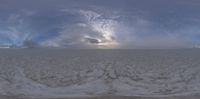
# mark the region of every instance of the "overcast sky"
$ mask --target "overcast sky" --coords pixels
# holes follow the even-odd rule
[[[37,43],[41,46],[48,47],[80,48],[190,48],[200,44],[200,0],[0,0],[0,45],[10,45],[23,46],[25,42],[29,41]]]

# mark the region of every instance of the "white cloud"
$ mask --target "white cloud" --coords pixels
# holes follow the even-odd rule
[[[75,47],[76,45],[81,46],[79,45],[88,46],[94,48],[113,48],[117,46],[117,42],[115,38],[115,29],[114,29],[117,22],[111,19],[106,19],[102,17],[102,14],[93,11],[83,10],[78,10],[75,12],[77,12],[76,14],[80,16],[83,16],[83,19],[82,19],[84,23],[78,23],[65,26],[62,31],[58,33],[61,34],[57,37],[49,41],[43,43],[45,44],[42,45],[51,45],[59,47],[63,47],[63,42],[64,44],[64,45],[69,46],[73,44]],[[84,37],[88,36],[87,37],[91,38],[89,39],[98,40],[102,42],[94,43],[88,42],[88,39]]]
[[[10,41],[9,44],[10,45],[22,46],[24,41],[30,39],[31,39],[34,34],[29,31],[29,28],[28,28],[23,16],[20,14],[10,14],[6,22],[7,28],[0,28],[0,34],[9,41]]]

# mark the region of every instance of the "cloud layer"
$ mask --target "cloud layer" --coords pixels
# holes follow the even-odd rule
[[[32,44],[44,47],[52,47],[75,48],[139,48],[190,48],[200,44],[200,31],[199,27],[200,23],[200,15],[198,12],[200,9],[200,2],[197,0],[190,0],[192,1],[184,0],[181,1],[177,0],[164,1],[158,0],[152,0],[151,2],[146,0],[128,0],[124,1],[118,0],[103,0],[99,1],[87,0],[51,0],[33,1],[21,0],[17,1],[7,0],[2,0],[0,3],[0,44],[6,45],[25,46],[29,46],[26,44]]]

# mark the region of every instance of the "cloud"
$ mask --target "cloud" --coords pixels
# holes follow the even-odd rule
[[[159,26],[160,24],[151,20],[146,19],[137,15],[127,17],[125,13],[121,12],[116,13],[112,15],[112,10],[108,15],[101,10],[97,11],[91,10],[75,9],[71,11],[69,10],[64,10],[60,13],[67,13],[71,16],[75,16],[72,20],[78,20],[69,24],[59,23],[61,27],[59,27],[59,31],[57,31],[55,36],[51,38],[48,38],[44,40],[39,42],[37,41],[40,45],[45,46],[62,47],[71,48],[69,47],[76,48],[170,48],[187,47],[191,47],[189,43],[192,42],[185,37],[187,33],[183,34],[185,30],[186,31],[191,32],[189,28],[186,28],[182,30],[177,29],[175,30],[171,30],[167,28]],[[14,45],[23,46],[24,42],[29,41],[27,40],[32,40],[36,41],[37,37],[44,35],[50,35],[47,33],[33,33],[26,23],[26,16],[19,14],[12,14],[8,19],[9,26],[6,31],[7,36],[4,34],[12,43]],[[29,19],[30,15],[34,16],[34,14],[27,14]],[[50,29],[52,27],[47,26],[47,29]],[[59,17],[54,17],[57,18]]]
[[[31,34],[29,30],[28,32],[28,27],[26,27],[25,22],[20,14],[11,14],[8,18],[7,22],[4,24],[8,24],[6,28],[0,28],[0,33],[2,36],[0,37],[1,39],[6,38],[8,42],[6,43],[10,43],[12,45],[17,45],[21,46],[24,40],[27,39],[31,38],[32,32]]]
[[[92,44],[97,44],[101,43],[101,40],[93,38],[84,38],[85,41]]]
[[[59,32],[59,36],[48,41],[43,44],[44,45],[54,46],[59,47],[67,47],[72,45],[75,46],[79,46],[81,45],[92,48],[98,48],[102,47],[107,48],[114,47],[114,44],[117,44],[117,42],[115,38],[114,30],[116,22],[110,18],[111,19],[107,19],[103,17],[103,13],[99,13],[89,10],[78,10],[71,12],[70,12],[67,10],[62,10],[65,11],[65,12],[75,14],[75,16],[79,16],[82,17],[81,21],[76,23],[64,26],[62,30]],[[64,45],[66,46],[63,46]]]
[[[166,36],[162,35],[164,36],[159,36],[145,37],[141,38],[139,37],[136,39],[130,42],[128,42],[124,44],[123,44],[122,48],[132,48],[139,49],[137,48],[142,49],[144,48],[147,49],[145,48],[149,49],[147,48],[154,49],[164,49],[169,48],[167,49],[172,48],[191,48],[191,42],[181,38],[175,37]]]
[[[41,46],[36,42],[32,40],[25,40],[23,43],[23,47],[32,48],[36,48]]]
[[[80,0],[75,1],[71,0],[66,1],[60,0],[48,0],[49,4],[46,4],[47,0],[37,1],[29,1],[23,0],[15,1],[5,1],[0,4],[0,9],[1,13],[0,18],[0,44],[7,44],[20,46],[24,46],[25,42],[30,40],[43,46],[47,46],[71,48],[189,48],[194,45],[200,44],[200,34],[198,26],[200,25],[200,21],[198,20],[200,17],[198,6],[200,2],[183,0],[182,2],[176,1],[165,2],[157,0],[149,1],[142,0],[138,1],[130,0],[125,1],[115,0],[100,0],[102,1]],[[26,5],[21,5],[22,1]]]

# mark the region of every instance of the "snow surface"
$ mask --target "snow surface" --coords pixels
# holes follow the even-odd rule
[[[0,49],[0,95],[17,96],[44,97],[77,97],[87,96],[85,97],[94,96],[110,95],[123,96],[150,96],[157,97],[162,96],[189,95],[195,95],[200,94],[200,49],[187,49],[165,50],[78,50],[56,49]]]

